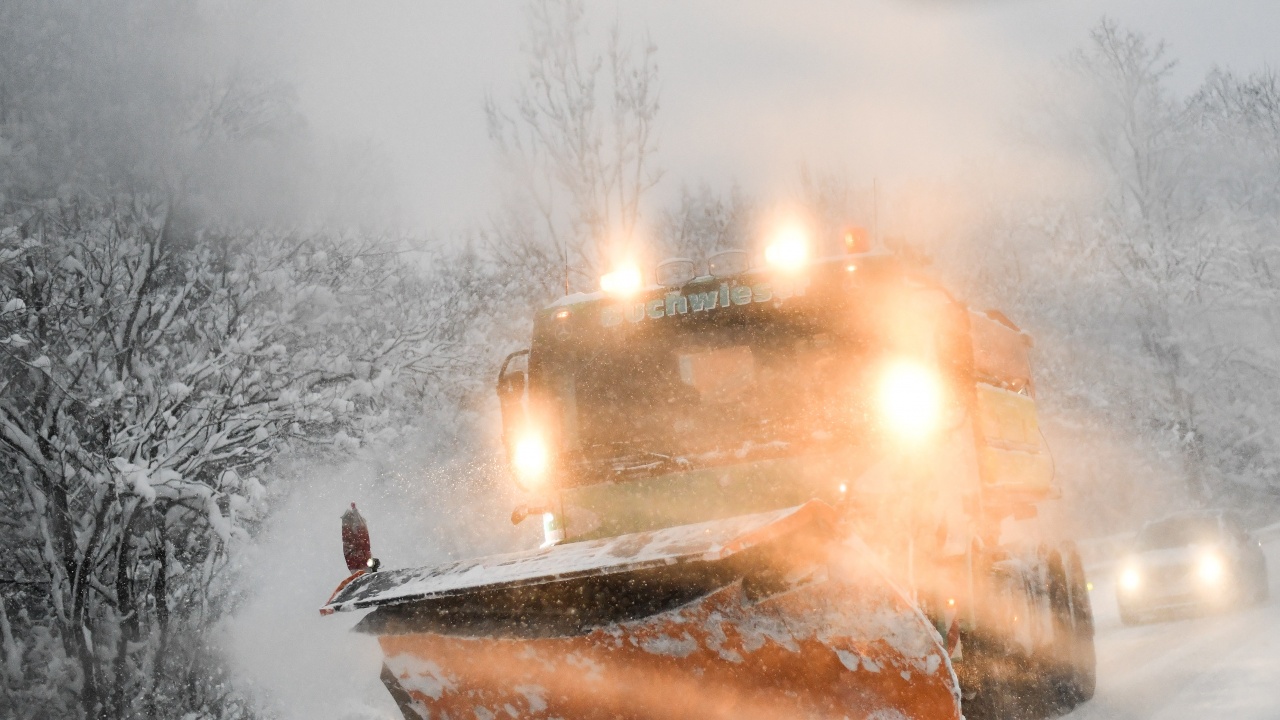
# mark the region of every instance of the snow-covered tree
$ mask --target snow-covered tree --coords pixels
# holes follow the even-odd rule
[[[79,202],[54,203],[7,218],[0,228],[0,379],[0,525],[7,529],[0,578],[24,591],[7,597],[4,651],[19,661],[5,665],[8,709],[64,716],[117,717],[178,714],[185,708],[225,708],[230,701],[204,633],[230,605],[224,565],[264,513],[262,473],[271,461],[290,449],[340,453],[363,443],[393,443],[429,399],[442,399],[438,380],[462,361],[461,339],[479,305],[463,274],[409,257],[403,244],[385,240],[258,234],[180,234],[163,206],[134,199],[102,205]]]
[[[749,248],[752,239],[751,235],[756,218],[752,204],[740,188],[733,187],[726,198],[719,196],[705,182],[695,189],[682,185],[678,205],[663,212],[660,217],[655,234],[663,258],[680,257],[691,259],[698,263],[705,263],[708,256],[720,250]]]
[[[1075,463],[1082,475],[1064,477],[1066,485],[1092,493],[1081,513],[1115,529],[1133,521],[1129,508],[1148,516],[1185,501],[1250,505],[1277,492],[1277,446],[1267,429],[1280,419],[1280,377],[1276,375],[1277,287],[1274,276],[1278,214],[1273,189],[1278,181],[1274,84],[1266,73],[1243,79],[1218,69],[1190,97],[1178,97],[1167,81],[1173,61],[1162,44],[1104,21],[1094,30],[1086,47],[1066,60],[1025,124],[1029,144],[1050,152],[1040,172],[992,164],[952,189],[971,212],[932,248],[939,267],[977,302],[998,306],[1027,325],[1040,340],[1038,353],[1048,427],[1062,419],[1064,468],[1080,457],[1111,457],[1111,467]],[[1012,192],[1007,176],[1030,178]]]
[[[592,290],[603,267],[641,252],[645,239],[639,237],[644,197],[660,177],[655,157],[657,143],[658,83],[654,44],[646,40],[638,52],[628,49],[615,25],[603,52],[594,50],[585,5],[581,0],[535,0],[530,3],[524,49],[528,75],[510,108],[490,98],[484,105],[490,134],[507,179],[506,200],[485,234],[495,258],[534,285],[533,295],[540,301],[569,289]]]

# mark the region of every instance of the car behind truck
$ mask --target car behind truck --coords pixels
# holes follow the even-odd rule
[[[1222,510],[1199,510],[1175,514],[1147,523],[1138,533],[1130,550],[1118,563],[1117,602],[1121,621],[1128,626],[1153,618],[1265,602],[1269,597],[1269,581],[1265,556],[1260,543],[1247,529],[1235,513]]]

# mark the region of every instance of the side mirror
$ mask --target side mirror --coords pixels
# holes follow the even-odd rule
[[[497,390],[500,401],[504,403],[514,400],[519,400],[524,394],[526,387],[526,376],[524,371],[520,370],[514,370],[503,375],[499,380]]]
[[[509,354],[504,360],[500,368],[496,386],[496,390],[500,400],[504,405],[512,399],[520,399],[525,392],[527,381],[527,360],[530,350],[520,350]]]

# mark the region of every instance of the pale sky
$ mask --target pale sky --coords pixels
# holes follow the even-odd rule
[[[1280,66],[1280,3],[1275,0],[919,0],[657,0],[651,1],[587,0],[592,23],[602,31],[617,18],[626,36],[638,39],[646,31],[656,45],[661,77],[660,164],[666,171],[659,197],[670,197],[683,182],[707,181],[724,190],[735,180],[756,196],[766,196],[794,183],[801,162],[854,179],[922,177],[946,173],[962,161],[1000,150],[1021,91],[1036,72],[1086,42],[1088,30],[1104,16],[1165,42],[1179,63],[1174,80],[1179,91],[1190,90],[1215,63],[1241,71]],[[392,158],[409,220],[438,232],[465,227],[493,208],[496,169],[480,106],[487,92],[500,100],[512,97],[524,71],[520,50],[524,3],[514,0],[290,0],[281,49],[299,80],[302,106],[318,136],[373,142]]]

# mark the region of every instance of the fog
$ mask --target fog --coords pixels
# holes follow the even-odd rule
[[[1231,506],[1259,527],[1280,520],[1280,332],[1279,233],[1280,51],[1274,1],[924,0],[586,3],[580,19],[572,2],[271,0],[0,0],[0,551],[0,715],[19,717],[389,718],[396,712],[378,679],[375,641],[349,633],[351,618],[319,618],[316,610],[344,573],[337,518],[355,500],[371,523],[375,555],[392,568],[536,546],[540,528],[508,522],[513,506],[531,501],[506,470],[494,377],[506,353],[528,347],[531,313],[569,291],[591,291],[619,259],[641,264],[742,246],[756,253],[779,216],[800,217],[820,248],[839,246],[850,224],[870,229],[871,243],[934,275],[973,309],[998,307],[1033,336],[1037,407],[1063,501],[1043,509],[1045,528],[1084,545],[1091,572],[1109,573],[1115,550],[1141,522],[1187,506]],[[1118,685],[1094,717],[1147,717]],[[1168,638],[1155,633],[1107,636],[1129,656]],[[1202,625],[1195,636],[1225,654],[1230,644]]]
[[[874,177],[895,180],[950,174],[965,160],[1009,151],[1009,136],[1028,83],[1074,48],[1103,15],[1168,42],[1179,61],[1173,83],[1183,91],[1193,88],[1211,67],[1255,68],[1280,63],[1280,55],[1266,35],[1280,11],[1269,2],[1008,0],[901,0],[868,2],[604,3],[592,5],[593,20],[600,35],[616,20],[634,43],[646,33],[659,48],[662,106],[660,160],[669,173],[656,197],[673,198],[680,183],[707,180],[719,187],[739,183],[762,198],[792,190],[800,163],[845,174],[860,182]],[[496,177],[481,104],[487,93],[503,99],[521,82],[521,10],[509,2],[438,3],[389,2],[368,6],[323,0],[279,10],[285,24],[281,54],[289,56],[305,113],[318,132],[339,137],[368,139],[394,157],[400,195],[413,222],[430,227],[461,228],[492,209]]]

